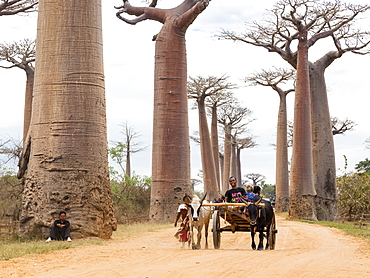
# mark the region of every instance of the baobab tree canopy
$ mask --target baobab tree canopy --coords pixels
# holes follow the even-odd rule
[[[122,6],[118,7],[117,17],[127,23],[133,25],[148,19],[160,22],[163,26],[158,34],[152,38],[156,41],[155,54],[154,94],[153,140],[152,157],[152,184],[151,199],[150,220],[164,222],[172,221],[173,214],[185,193],[190,194],[192,190],[190,175],[190,149],[188,119],[187,86],[187,67],[185,37],[186,30],[195,19],[209,4],[210,0],[185,0],[175,8],[169,9],[156,8],[157,1],[152,1],[149,7],[133,7],[128,1],[124,0]],[[123,12],[136,18],[128,19],[122,16]]]

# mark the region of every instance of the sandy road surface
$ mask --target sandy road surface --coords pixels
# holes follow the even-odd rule
[[[296,278],[301,277],[370,277],[370,249],[369,245],[357,239],[347,236],[336,230],[314,225],[289,221],[277,217],[277,227],[278,231],[276,249],[265,251],[255,251],[250,248],[250,233],[221,233],[221,249],[217,250],[213,249],[212,235],[210,235],[210,249],[195,250],[181,249],[180,245],[173,236],[177,228],[168,229],[128,238],[114,238],[108,241],[107,245],[83,247],[4,261],[0,261],[0,277],[35,277],[39,278],[94,277],[111,278],[120,277],[139,278],[218,277],[292,277]]]

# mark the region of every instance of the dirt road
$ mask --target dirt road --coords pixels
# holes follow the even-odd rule
[[[180,245],[173,236],[177,228],[168,229],[128,238],[112,238],[107,245],[83,247],[4,261],[0,261],[0,277],[4,278],[13,277],[61,278],[76,277],[82,278],[86,277],[113,278],[119,277],[138,278],[218,277],[290,277],[326,277],[370,277],[370,249],[369,245],[359,240],[345,235],[337,230],[309,224],[287,221],[281,218],[277,218],[277,227],[278,231],[276,249],[265,251],[255,251],[250,248],[250,233],[234,233],[225,232],[221,234],[221,249],[217,250],[213,249],[212,235],[210,235],[210,249],[195,250],[181,249]]]

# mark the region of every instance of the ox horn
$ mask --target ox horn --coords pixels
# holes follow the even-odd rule
[[[207,191],[201,200],[200,203],[204,203],[203,202],[205,199],[207,195]]]

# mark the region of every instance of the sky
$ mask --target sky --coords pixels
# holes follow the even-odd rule
[[[242,79],[256,72],[274,67],[290,67],[275,53],[269,53],[267,50],[242,43],[220,40],[216,36],[223,29],[241,32],[245,31],[245,22],[260,21],[266,14],[266,9],[271,9],[276,1],[212,0],[207,8],[194,22],[189,28],[186,35],[187,46],[188,76],[230,76],[229,81],[240,86],[234,93],[242,105],[249,108],[253,112],[251,117],[255,119],[248,127],[258,146],[254,148],[241,151],[242,175],[256,173],[266,176],[265,182],[275,184],[275,154],[276,130],[279,100],[278,94],[270,88],[246,86]],[[107,109],[108,140],[111,147],[116,141],[123,141],[122,125],[125,121],[141,136],[136,140],[146,149],[133,155],[132,160],[132,169],[139,175],[151,176],[151,149],[153,102],[154,50],[155,44],[151,39],[161,29],[161,24],[153,21],[145,21],[132,26],[116,18],[114,6],[121,6],[122,0],[103,0],[103,29],[104,63]],[[332,64],[326,71],[329,104],[331,115],[343,120],[347,118],[357,123],[354,130],[343,135],[334,135],[337,175],[342,175],[345,168],[344,155],[348,161],[347,171],[353,171],[355,164],[370,156],[370,150],[365,148],[365,140],[370,137],[370,124],[366,115],[370,104],[370,97],[367,79],[369,74],[370,55],[364,56],[347,53]],[[24,98],[26,75],[21,69],[0,70],[0,140],[11,138],[20,139],[22,135]],[[37,13],[24,16],[0,16],[0,43],[18,41],[26,38],[35,39],[36,33]],[[191,168],[192,178],[196,178],[201,167],[199,146],[191,142]],[[333,47],[324,43],[318,43],[309,52],[309,60],[313,62]],[[189,125],[191,134],[198,129],[197,110],[189,110]],[[157,8],[173,7],[183,0],[158,0]],[[289,94],[288,99],[288,119],[293,120],[294,94]],[[362,30],[370,30],[369,10],[360,22]],[[141,0],[130,0],[131,5],[141,6],[145,4]],[[346,1],[358,4],[368,4],[366,0]]]

